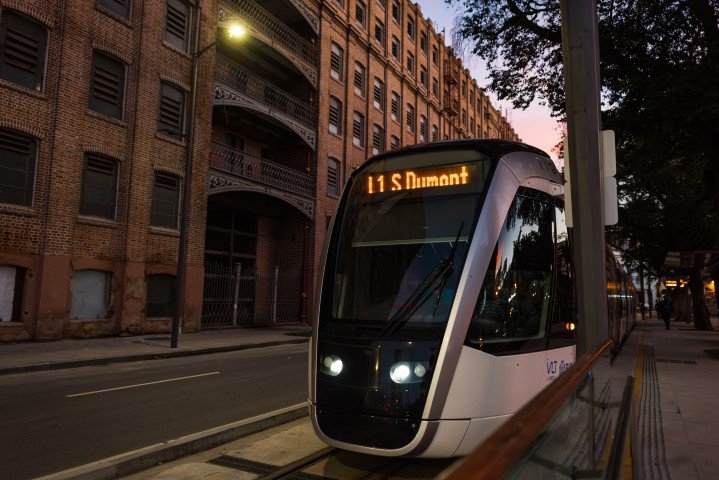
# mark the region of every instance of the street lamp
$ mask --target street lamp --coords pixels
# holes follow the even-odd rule
[[[187,141],[185,153],[185,164],[180,224],[180,232],[175,290],[174,308],[172,320],[171,340],[170,347],[177,348],[179,333],[180,312],[183,308],[184,302],[186,267],[187,233],[191,187],[196,103],[196,92],[198,73],[198,58],[220,41],[219,37],[214,41],[201,49],[198,49],[200,37],[201,0],[197,0],[195,5],[193,51],[191,55],[191,77],[188,125],[186,137]],[[242,38],[246,33],[245,28],[238,24],[227,25],[227,33],[229,38]]]

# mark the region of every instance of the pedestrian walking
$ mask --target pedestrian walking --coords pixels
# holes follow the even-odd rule
[[[655,306],[656,311],[665,324],[665,329],[670,331],[670,319],[674,309],[672,304],[668,297],[663,297]]]

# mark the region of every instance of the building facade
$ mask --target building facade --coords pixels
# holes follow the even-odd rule
[[[328,224],[348,174],[372,154],[405,145],[442,139],[474,137],[518,140],[510,124],[490,102],[415,3],[403,0],[181,0],[4,0],[0,6],[0,340],[44,339],[169,331],[173,310],[189,116],[195,125],[189,195],[187,271],[182,325],[185,332],[214,327],[304,321],[308,318],[316,269]],[[191,111],[193,54],[199,63],[195,109]],[[239,24],[246,34],[230,38],[229,26]]]

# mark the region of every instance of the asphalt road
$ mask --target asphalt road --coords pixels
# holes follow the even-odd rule
[[[290,345],[170,359],[0,376],[0,480],[23,480],[59,471],[178,437],[215,427],[302,402],[307,400],[307,345]]]

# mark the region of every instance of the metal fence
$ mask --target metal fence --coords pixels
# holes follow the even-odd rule
[[[226,264],[207,263],[205,267],[205,272],[202,314],[202,329],[237,326],[294,323],[301,321],[301,310],[302,276],[298,270],[282,271],[279,266],[270,269],[242,268],[242,264],[236,263],[233,268]]]

